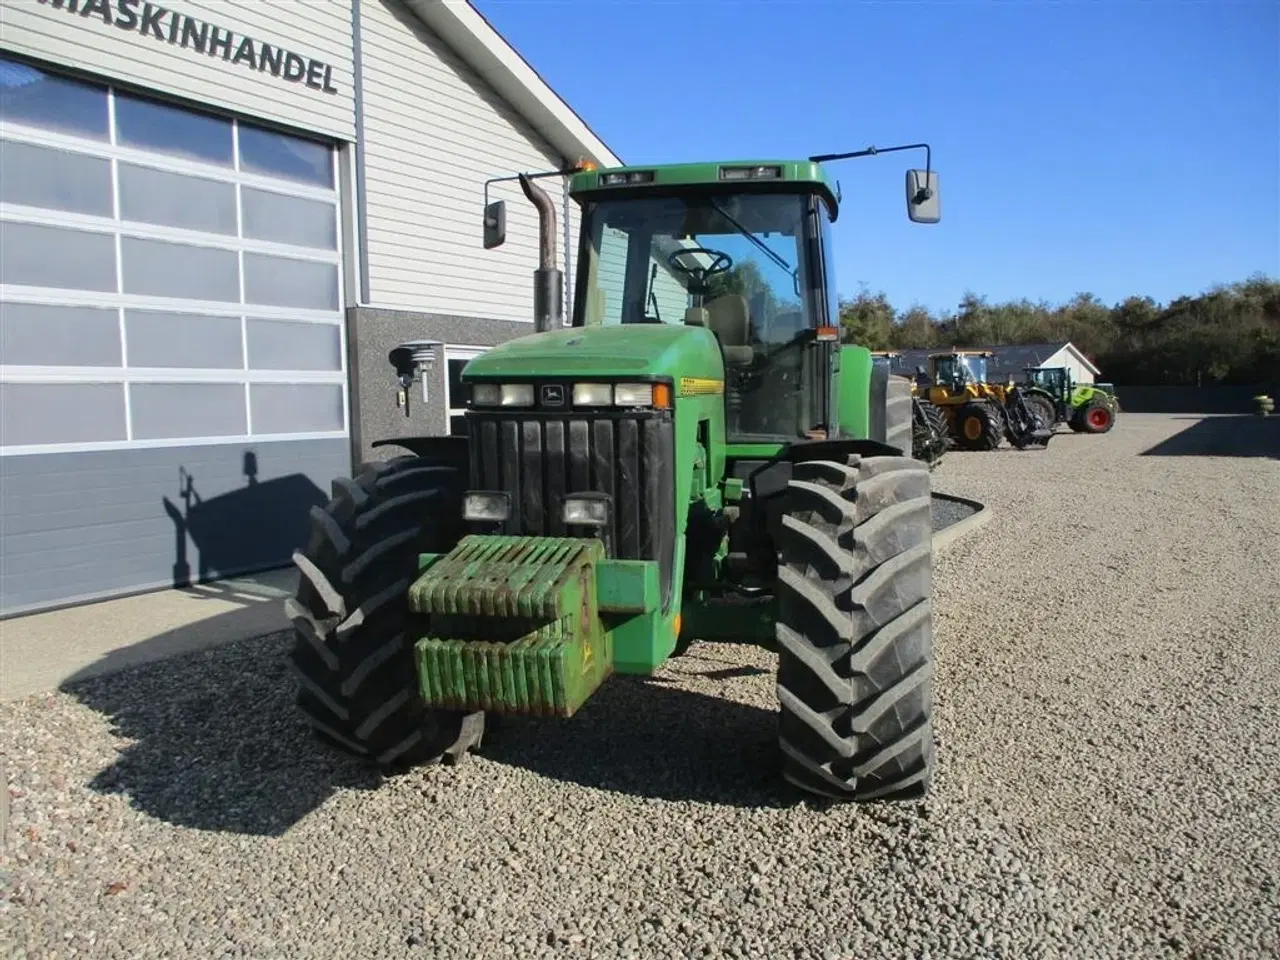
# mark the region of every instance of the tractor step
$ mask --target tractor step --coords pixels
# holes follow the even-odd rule
[[[612,637],[601,622],[596,569],[605,558],[603,543],[593,539],[468,535],[448,554],[422,556],[422,572],[409,589],[409,606],[412,613],[428,617],[428,633],[417,641],[414,648],[421,696],[431,708],[570,717],[613,671]]]

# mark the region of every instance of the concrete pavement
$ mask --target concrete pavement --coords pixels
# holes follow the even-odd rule
[[[263,635],[288,628],[282,601],[295,588],[297,572],[293,567],[186,588],[161,590],[0,621],[0,702],[54,689],[64,683],[227,642]]]

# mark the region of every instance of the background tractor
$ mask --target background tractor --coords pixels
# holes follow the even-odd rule
[[[1027,401],[1035,407],[1051,426],[1066,422],[1074,432],[1107,433],[1112,428],[1119,410],[1119,404],[1110,385],[1075,383],[1067,367],[1046,368],[1028,367],[1024,369],[1026,376],[1023,388]]]
[[[995,450],[1006,439],[1018,449],[1046,447],[1052,435],[1051,425],[1035,407],[1028,403],[1023,391],[1013,384],[992,384],[987,380],[987,362],[994,354],[983,351],[953,350],[929,355],[929,371],[919,370],[917,378],[917,389],[946,416],[950,434],[958,445],[968,450]]]
[[[459,758],[482,742],[488,713],[571,717],[612,674],[649,675],[691,639],[758,642],[778,651],[779,742],[783,776],[803,790],[840,800],[900,799],[925,794],[934,768],[931,489],[928,467],[909,456],[910,384],[888,374],[863,347],[839,344],[831,232],[840,197],[823,163],[884,152],[872,149],[794,161],[686,164],[521,174],[514,178],[540,214],[540,266],[535,272],[535,333],[492,348],[465,366],[465,435],[395,440],[410,454],[363,466],[354,478],[336,480],[332,502],[314,510],[311,540],[294,558],[302,576],[288,610],[298,633],[290,661],[299,677],[300,712],[324,738],[384,769]],[[535,179],[570,174],[570,194],[581,207],[579,264],[570,324],[562,327],[562,278],[555,261],[555,204]],[[939,220],[937,177],[926,154],[925,169],[907,171],[907,215],[922,224]],[[505,201],[485,200],[484,246],[497,247],[505,238]],[[402,387],[412,380],[413,343],[391,353]]]
[[[894,351],[872,351],[875,364],[884,364],[891,376],[904,378],[909,382],[912,407],[912,456],[928,464],[931,470],[936,467],[951,444],[947,421],[941,410],[930,401],[920,396],[916,384],[901,366],[902,353]]]

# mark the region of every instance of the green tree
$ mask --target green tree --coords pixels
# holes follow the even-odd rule
[[[872,295],[865,287],[851,300],[841,300],[840,305],[840,321],[842,342],[862,345],[873,350],[884,350],[890,347],[895,317],[895,312],[883,291]]]

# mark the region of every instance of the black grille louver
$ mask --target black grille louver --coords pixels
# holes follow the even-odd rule
[[[566,535],[561,512],[565,494],[588,492],[608,493],[613,504],[612,555],[621,559],[659,560],[664,600],[668,592],[674,539],[673,423],[669,414],[647,412],[588,415],[470,411],[468,416],[472,455],[472,489],[506,491],[511,495],[512,517],[505,530],[512,535]]]

